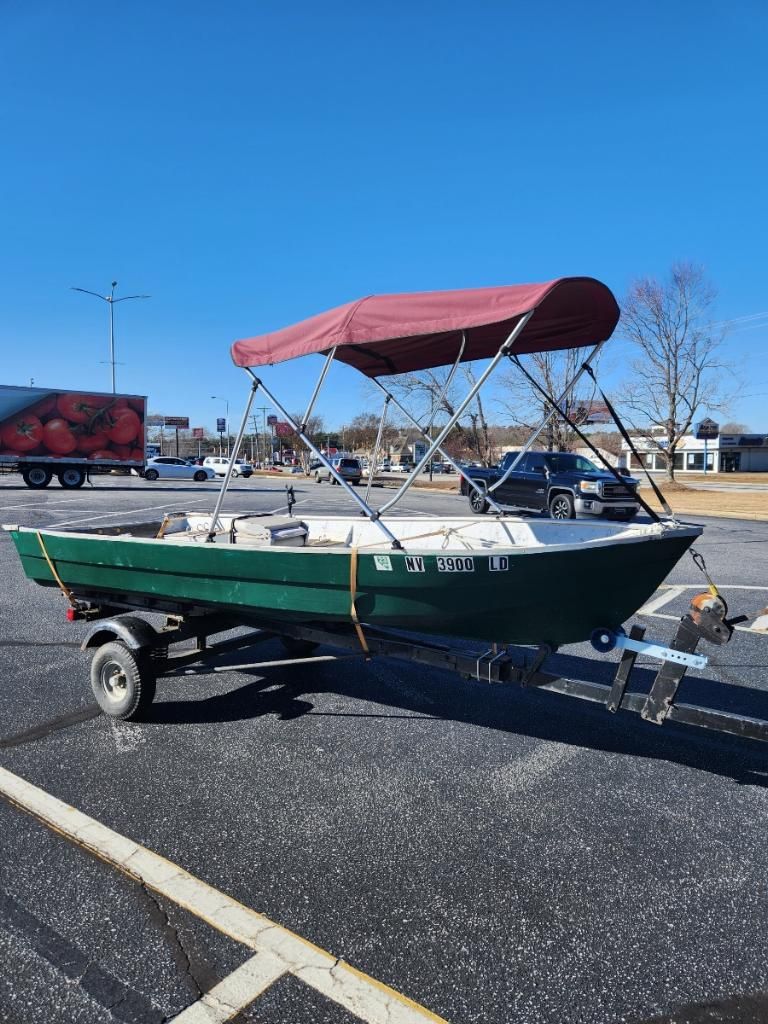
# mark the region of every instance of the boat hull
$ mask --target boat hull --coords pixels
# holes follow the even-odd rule
[[[699,531],[674,529],[660,535],[617,545],[511,549],[504,552],[429,551],[419,554],[391,551],[385,554],[361,551],[356,554],[355,606],[360,622],[490,642],[558,645],[586,640],[595,628],[618,628],[642,606],[689,547]],[[350,622],[352,552],[276,547],[261,549],[100,537],[41,531],[44,545],[60,577],[77,596],[114,594],[121,604],[147,599],[236,612],[245,616],[287,621]],[[44,586],[57,586],[36,531],[15,529],[10,531],[27,577]]]

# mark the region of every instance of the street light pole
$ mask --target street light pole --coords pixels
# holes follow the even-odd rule
[[[210,396],[212,400],[224,401],[226,408],[225,430],[227,437],[227,457],[229,458],[230,454],[229,433],[229,403],[228,399],[221,396]],[[219,454],[223,454],[221,450]]]
[[[113,295],[118,282],[114,280],[111,284],[111,290],[109,295],[105,296],[86,289],[72,286],[71,290],[73,290],[92,295],[108,303],[109,304],[110,326],[109,338],[110,346],[110,355],[112,394],[116,393],[115,353],[114,338],[114,304],[118,302],[134,299],[147,299],[152,296],[146,295],[133,295],[121,297],[116,299]]]

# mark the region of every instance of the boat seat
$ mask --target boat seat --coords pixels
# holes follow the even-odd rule
[[[232,524],[233,539],[236,544],[244,542],[268,546],[286,546],[301,547],[306,545],[309,532],[306,523],[293,517],[276,515],[236,517]]]

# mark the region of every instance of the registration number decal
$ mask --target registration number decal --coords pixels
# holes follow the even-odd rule
[[[437,556],[436,559],[437,568],[439,572],[474,572],[474,559],[469,556]]]

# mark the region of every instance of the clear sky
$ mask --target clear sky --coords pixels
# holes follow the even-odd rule
[[[262,333],[364,294],[537,281],[568,274],[596,275],[621,296],[633,276],[663,274],[677,258],[701,262],[719,290],[717,317],[728,319],[768,311],[766,182],[768,105],[768,7],[763,1],[565,2],[383,2],[141,2],[121,4],[3,0],[0,4],[0,382],[109,390],[107,305],[69,290],[71,284],[106,293],[115,278],[119,293],[149,292],[153,298],[117,306],[118,390],[149,394],[151,410],[190,417],[194,425],[212,425],[228,397],[232,421],[245,398],[246,377],[230,363],[228,347],[235,338]],[[729,417],[768,431],[767,326],[764,318],[731,334],[729,351],[748,379]],[[368,402],[355,374],[339,366],[321,409],[330,427],[362,410]],[[318,357],[281,365],[264,376],[293,408],[302,407],[321,364]],[[627,355],[617,341],[608,375],[615,380]]]

